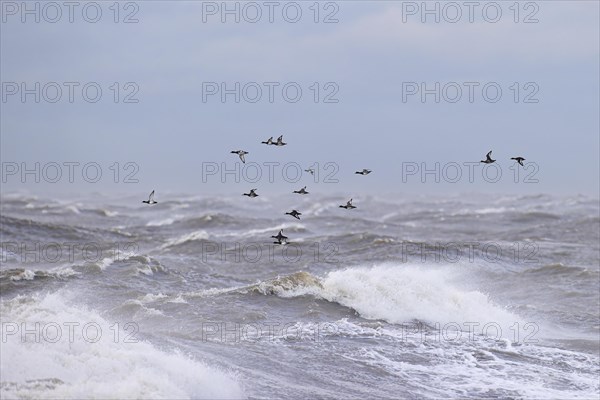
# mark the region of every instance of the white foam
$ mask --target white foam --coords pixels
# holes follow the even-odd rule
[[[21,272],[18,274],[10,276],[10,280],[14,281],[27,280],[33,280],[35,276],[35,272],[31,270],[27,269],[26,269]]]
[[[104,257],[101,261],[90,264],[97,266],[101,271],[105,271],[109,266],[118,261],[124,261],[133,258],[139,255],[135,252],[131,251],[127,252],[119,250],[117,250],[116,254],[111,257]],[[149,263],[149,258],[145,256],[141,256],[144,257]]]
[[[106,270],[107,267],[113,264],[116,260],[116,258],[103,258],[100,262],[96,264],[102,271]]]
[[[311,215],[318,216],[324,211],[334,206],[334,203],[330,203],[324,204],[319,202],[315,202],[309,206],[304,212],[305,215]]]
[[[246,237],[250,236],[261,235],[265,233],[274,232],[281,230],[289,230],[293,229],[300,230],[306,229],[304,225],[300,223],[283,223],[278,225],[270,227],[256,229],[252,229],[247,231],[239,232],[234,232],[222,234],[217,234],[214,236],[221,237]]]
[[[80,211],[76,205],[67,205],[69,206],[65,206],[64,209],[76,214],[80,214]]]
[[[593,369],[594,357],[578,354],[563,355],[559,349],[545,349],[535,346],[521,346],[513,357],[523,358],[519,363],[498,354],[507,353],[492,343],[492,347],[487,347],[485,341],[463,342],[458,346],[454,343],[440,341],[426,345],[422,344],[418,346],[419,355],[433,361],[425,364],[406,361],[415,350],[412,346],[398,346],[391,350],[383,351],[374,347],[362,348],[354,354],[345,358],[377,367],[408,382],[420,394],[416,397],[472,398],[487,397],[495,391],[495,397],[510,397],[542,399],[555,399],[559,398],[580,399],[597,398],[597,378],[589,368]],[[556,366],[554,362],[572,365],[574,369],[588,372],[567,373]]]
[[[25,269],[18,273],[10,276],[10,280],[14,281],[27,280],[33,280],[37,276],[51,276],[57,278],[64,278],[81,274],[77,272],[70,267],[56,267],[46,270],[33,270]]]
[[[130,299],[123,303],[120,307],[123,309],[134,310],[133,318],[137,320],[140,316],[139,313],[143,314],[143,316],[165,316],[160,310],[144,305],[149,301]]]
[[[492,303],[483,292],[463,289],[458,286],[449,266],[445,269],[422,266],[400,265],[381,265],[372,267],[356,267],[328,273],[321,281],[321,287],[310,285],[279,294],[284,297],[311,294],[329,301],[338,303],[356,310],[362,317],[370,319],[381,319],[391,323],[403,323],[417,320],[433,324],[438,323],[443,324],[456,323],[463,328],[465,323],[476,322],[481,325],[490,324],[499,324],[504,335],[511,335],[510,327],[516,322],[523,322],[520,318],[498,305]],[[494,328],[490,328],[490,334],[495,334]]]
[[[167,300],[168,303],[172,303],[187,304],[188,302],[183,298],[181,294],[178,295],[178,296],[173,299]]]
[[[67,266],[65,267],[58,267],[52,268],[48,270],[48,274],[60,278],[64,278],[76,275],[80,275],[81,274],[73,269],[73,268]]]
[[[114,325],[95,312],[72,306],[62,295],[55,293],[39,298],[28,298],[20,297],[0,303],[0,310],[3,316],[2,333],[3,342],[0,357],[0,373],[2,380],[0,391],[2,398],[209,398],[240,398],[244,396],[241,387],[230,374],[218,370],[178,352],[160,350],[148,342],[126,343],[125,336],[132,331],[121,331],[116,339]],[[33,334],[29,334],[24,342],[20,334],[8,335],[8,323],[13,321],[26,324],[27,329],[33,329],[37,321],[41,327],[55,324],[63,328],[62,334],[55,343],[50,340],[56,337],[56,328],[41,330],[40,341],[36,342]],[[102,333],[96,343],[84,339],[82,326],[87,323],[98,324]],[[74,328],[73,341],[69,338],[68,322],[80,323]],[[90,327],[87,339],[95,339],[97,330]]]
[[[510,208],[504,207],[489,207],[485,208],[475,209],[470,209],[466,208],[462,209],[457,212],[451,214],[452,216],[467,215],[477,214],[481,215],[494,214],[498,214],[505,213],[510,211],[514,211],[515,209],[511,207]]]
[[[185,243],[191,241],[201,240],[205,240],[209,238],[209,234],[203,230],[196,231],[186,234],[179,237],[170,239],[164,244],[160,247],[163,249]]]
[[[161,293],[155,294],[148,293],[143,297],[142,297],[140,301],[144,304],[154,302],[161,299],[168,298],[168,296]]]
[[[150,221],[145,225],[147,226],[164,226],[173,224],[175,221],[175,219],[173,218],[167,218],[165,219]]]
[[[118,215],[119,213],[116,211],[112,211],[104,209],[101,209],[101,212],[104,216],[109,217],[114,217]]]

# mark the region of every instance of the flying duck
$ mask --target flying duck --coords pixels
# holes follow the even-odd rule
[[[278,146],[283,146],[287,144],[283,142],[283,135],[282,135],[280,136],[279,136],[275,144],[273,145]]]
[[[294,209],[290,212],[287,212],[284,214],[289,215],[290,215],[295,218],[299,220],[300,220],[300,217],[298,216],[302,215],[301,213]]]
[[[276,244],[283,244],[287,243],[287,241],[288,237],[282,234],[283,230],[282,228],[277,235],[272,235],[271,238],[273,238],[277,239],[277,241],[272,243]]]
[[[239,157],[244,164],[245,162],[245,158],[244,156],[249,153],[243,150],[239,150],[237,151],[231,151],[231,153],[238,154]]]
[[[515,160],[522,166],[524,166],[523,161],[526,160],[522,157],[514,157],[512,158],[511,159],[511,160]]]
[[[306,191],[306,186],[300,189],[301,190],[293,191],[293,193],[301,194],[305,195],[303,194],[308,194],[310,193]]]
[[[155,204],[158,202],[154,200],[154,195],[155,193],[154,189],[150,194],[148,200],[141,201],[143,202],[141,203],[145,203],[150,205]]]
[[[346,205],[341,205],[338,207],[348,209],[353,209],[357,207],[355,206],[353,206],[352,203],[353,200],[351,198],[347,203]]]
[[[251,189],[249,193],[243,193],[243,195],[253,198],[256,197],[260,196],[254,192],[258,189]]]
[[[486,160],[481,160],[480,162],[487,164],[490,164],[495,162],[497,160],[493,160],[491,157],[491,155],[492,151],[489,151],[486,156]]]

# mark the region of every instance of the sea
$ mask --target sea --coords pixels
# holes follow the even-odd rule
[[[496,195],[486,194],[365,196],[352,200],[357,209],[340,209],[349,199],[339,194],[264,194],[254,198],[237,195],[168,194],[157,191],[157,205],[142,204],[147,194],[112,195],[97,193],[70,198],[4,192],[1,197],[0,316],[1,320],[0,389],[1,399],[160,399],[421,399],[426,398],[599,399],[600,391],[600,199],[583,195]],[[288,241],[280,245],[274,237],[282,230]],[[294,209],[302,212],[299,220],[284,213]]]

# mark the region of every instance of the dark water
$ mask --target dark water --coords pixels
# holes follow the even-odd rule
[[[355,199],[356,210],[339,209],[347,199],[325,196],[240,198],[172,196],[149,208],[137,198],[93,197],[70,202],[14,194],[1,197],[2,267],[0,273],[0,307],[2,319],[1,389],[3,398],[242,398],[420,398],[424,397],[531,398],[597,398],[600,393],[599,377],[600,293],[600,224],[598,199],[585,197],[521,196],[420,197]],[[280,228],[291,242],[284,246],[271,243]],[[301,221],[282,214],[294,208],[302,211]]]

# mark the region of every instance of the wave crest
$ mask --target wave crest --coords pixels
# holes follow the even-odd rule
[[[8,325],[2,324],[2,335],[7,339],[2,348],[0,394],[3,398],[240,398],[244,396],[241,386],[230,374],[204,364],[176,351],[164,351],[145,341],[125,341],[126,331],[120,331],[119,339],[115,339],[115,325],[96,312],[75,307],[59,293],[52,293],[42,297],[26,298],[20,296],[0,303],[3,321],[18,321],[31,329],[36,323],[62,327],[62,335],[54,341],[56,328],[51,329],[53,340],[22,340],[20,333],[12,334],[5,330]],[[92,337],[97,331],[101,333],[94,342],[86,341],[81,327],[92,322],[99,328],[89,330]],[[66,326],[77,322],[72,338]]]
[[[309,295],[353,309],[363,318],[372,319],[379,319],[398,324],[414,321],[421,321],[431,324],[457,323],[462,326],[465,322],[476,322],[481,324],[492,323],[498,324],[503,330],[506,326],[506,334],[510,333],[509,327],[516,322],[522,322],[520,318],[502,307],[495,304],[481,291],[462,289],[453,282],[456,280],[449,270],[429,269],[423,267],[406,265],[399,266],[386,265],[370,267],[356,267],[330,272],[324,277],[320,279],[306,272],[302,272],[260,283],[250,287],[259,293],[289,298]]]

